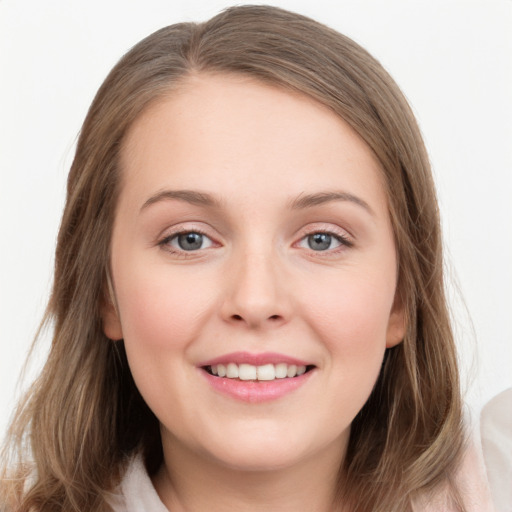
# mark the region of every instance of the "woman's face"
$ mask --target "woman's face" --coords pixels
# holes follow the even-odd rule
[[[404,332],[403,313],[395,301],[397,257],[379,165],[367,145],[342,119],[311,99],[238,76],[200,75],[190,78],[179,91],[151,106],[133,125],[121,150],[122,186],[113,231],[111,264],[118,313],[106,306],[103,315],[105,333],[112,339],[124,338],[130,368],[140,392],[161,423],[164,452],[198,457],[238,469],[284,468],[327,453],[342,459],[352,420],[365,403],[379,374],[385,348],[400,343]]]

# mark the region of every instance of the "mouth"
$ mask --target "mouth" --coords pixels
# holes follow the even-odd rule
[[[258,365],[260,366],[245,363],[239,364],[232,362],[225,364],[216,364],[203,366],[202,369],[210,375],[223,379],[230,379],[242,381],[271,381],[285,379],[294,379],[311,371],[316,367],[313,365],[301,365],[282,363]]]
[[[223,355],[213,359],[201,362],[198,366],[208,383],[216,392],[235,400],[250,403],[261,403],[281,399],[307,385],[312,379],[318,367],[311,363],[288,355],[268,352],[256,354],[242,351]]]

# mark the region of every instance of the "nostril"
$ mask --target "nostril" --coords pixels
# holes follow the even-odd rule
[[[268,316],[262,315],[260,320],[258,317],[260,315],[256,315],[252,318],[251,315],[236,314],[232,314],[229,318],[231,322],[238,323],[246,323],[252,326],[256,326],[260,324],[260,322],[268,322],[272,324],[277,324],[283,320],[283,316],[279,314],[275,314]]]

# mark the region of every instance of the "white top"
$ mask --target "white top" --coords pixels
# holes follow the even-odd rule
[[[480,426],[482,441],[483,453],[490,485],[497,512],[512,512],[512,387],[495,397],[482,409]]]
[[[130,464],[124,476],[120,486],[120,496],[111,505],[115,512],[169,512],[160,499],[147,473],[141,456],[137,456]]]
[[[114,512],[169,512],[159,497],[145,469],[142,459],[139,455],[130,464],[120,486],[120,494],[112,504]],[[456,478],[464,495],[467,512],[494,512],[487,483],[481,452],[476,446],[472,445],[465,455],[461,468]],[[454,510],[449,505],[446,496],[441,492],[435,496],[416,501],[412,508],[413,512],[450,512]]]

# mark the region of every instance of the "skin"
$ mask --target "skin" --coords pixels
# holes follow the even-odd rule
[[[202,74],[189,77],[179,90],[148,108],[131,127],[121,151],[122,187],[113,230],[111,264],[116,306],[105,306],[103,317],[105,334],[112,339],[124,339],[131,370],[140,392],[161,423],[165,463],[153,482],[164,504],[172,511],[331,510],[338,469],[343,461],[352,420],[365,403],[378,376],[385,349],[401,342],[405,331],[403,311],[395,299],[397,259],[381,170],[370,148],[342,119],[311,99],[239,76]],[[205,378],[199,362],[237,351],[253,353],[276,352],[308,361],[315,368],[302,386],[279,399],[261,403],[246,403],[213,390]],[[183,251],[175,231],[204,233],[203,244],[199,250]],[[212,206],[166,195],[161,192],[180,190],[209,194],[216,202]],[[332,233],[327,250],[313,250],[308,243],[314,233]],[[323,200],[308,201],[303,198],[316,194]],[[342,194],[326,200],[326,193]]]

